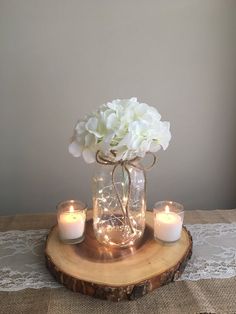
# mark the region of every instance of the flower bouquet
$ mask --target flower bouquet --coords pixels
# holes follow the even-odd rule
[[[142,236],[145,226],[146,194],[146,179],[145,172],[146,168],[140,162],[143,157],[147,154],[151,154],[153,158],[152,166],[155,162],[156,158],[154,154],[163,147],[164,151],[168,146],[171,138],[170,125],[168,121],[161,121],[161,116],[155,107],[137,101],[137,98],[129,99],[117,99],[100,106],[98,110],[88,115],[84,119],[77,121],[69,147],[69,152],[76,157],[82,156],[87,163],[91,163],[95,162],[100,166],[93,179],[93,207],[94,213],[93,222],[95,234],[98,240],[106,245],[124,247],[132,245]]]

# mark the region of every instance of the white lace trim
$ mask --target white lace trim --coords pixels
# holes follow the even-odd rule
[[[201,279],[210,279],[214,278],[222,279],[236,276],[236,223],[226,224],[228,223],[220,223],[216,224],[204,224],[186,225],[193,238],[193,255],[186,267],[184,272],[179,280],[191,280],[195,281]]]
[[[15,291],[27,288],[33,288],[37,289],[45,287],[52,288],[57,288],[62,286],[54,280],[54,279],[45,267],[44,250],[45,241],[48,230],[31,230],[23,231],[15,230],[4,232],[0,232],[0,291]],[[191,259],[188,263],[183,274],[179,280],[193,280],[217,278],[228,278],[236,276],[236,223],[228,224],[223,223],[219,224],[204,224],[186,225],[193,237],[193,254]]]
[[[60,287],[59,283],[57,283],[47,270],[45,266],[44,249],[46,237],[48,230],[42,229],[44,230],[31,230],[23,231],[15,230],[4,232],[0,232],[0,291],[15,291],[27,288],[33,288],[37,289],[45,287],[54,288]]]

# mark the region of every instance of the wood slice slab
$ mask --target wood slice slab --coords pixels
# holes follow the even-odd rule
[[[47,239],[45,252],[46,258],[46,264],[49,270],[60,283],[75,292],[80,292],[84,294],[103,299],[118,301],[123,299],[134,300],[153,290],[178,278],[183,271],[187,262],[190,258],[192,253],[192,237],[185,227],[183,227],[180,240],[174,243],[165,243],[153,240],[153,213],[147,211],[146,216],[146,226],[144,234],[141,240],[135,247],[119,249],[107,247],[98,243],[93,232],[92,218],[90,212],[88,215],[85,238],[84,242],[74,245],[64,244],[59,240],[58,229],[57,225],[52,228]]]

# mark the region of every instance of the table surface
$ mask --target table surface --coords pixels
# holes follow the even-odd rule
[[[74,293],[63,287],[58,289],[51,289],[47,288],[37,289],[28,289],[12,292],[0,292],[0,313],[8,314],[31,313],[35,314],[54,313],[70,314],[73,313],[99,313],[103,314],[110,313],[138,313],[163,313],[167,314],[200,313],[236,313],[236,300],[235,296],[236,286],[236,277],[226,279],[216,279],[192,281],[178,281],[162,287],[154,291],[135,301],[126,301],[115,303],[92,298],[81,294]],[[0,216],[0,231],[15,230],[42,229],[49,228],[56,223],[56,216],[52,213],[46,214],[33,214],[9,216]],[[185,211],[185,224],[208,223],[227,223],[236,222],[236,209],[231,210],[217,210],[207,211],[199,210]]]

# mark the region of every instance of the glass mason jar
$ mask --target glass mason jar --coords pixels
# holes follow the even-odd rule
[[[137,160],[131,164],[127,163],[124,165],[120,164],[116,165],[105,165],[97,164],[95,173],[93,179],[93,226],[96,238],[100,243],[114,247],[126,247],[134,245],[142,236],[145,228],[146,196],[146,190],[145,174]]]

